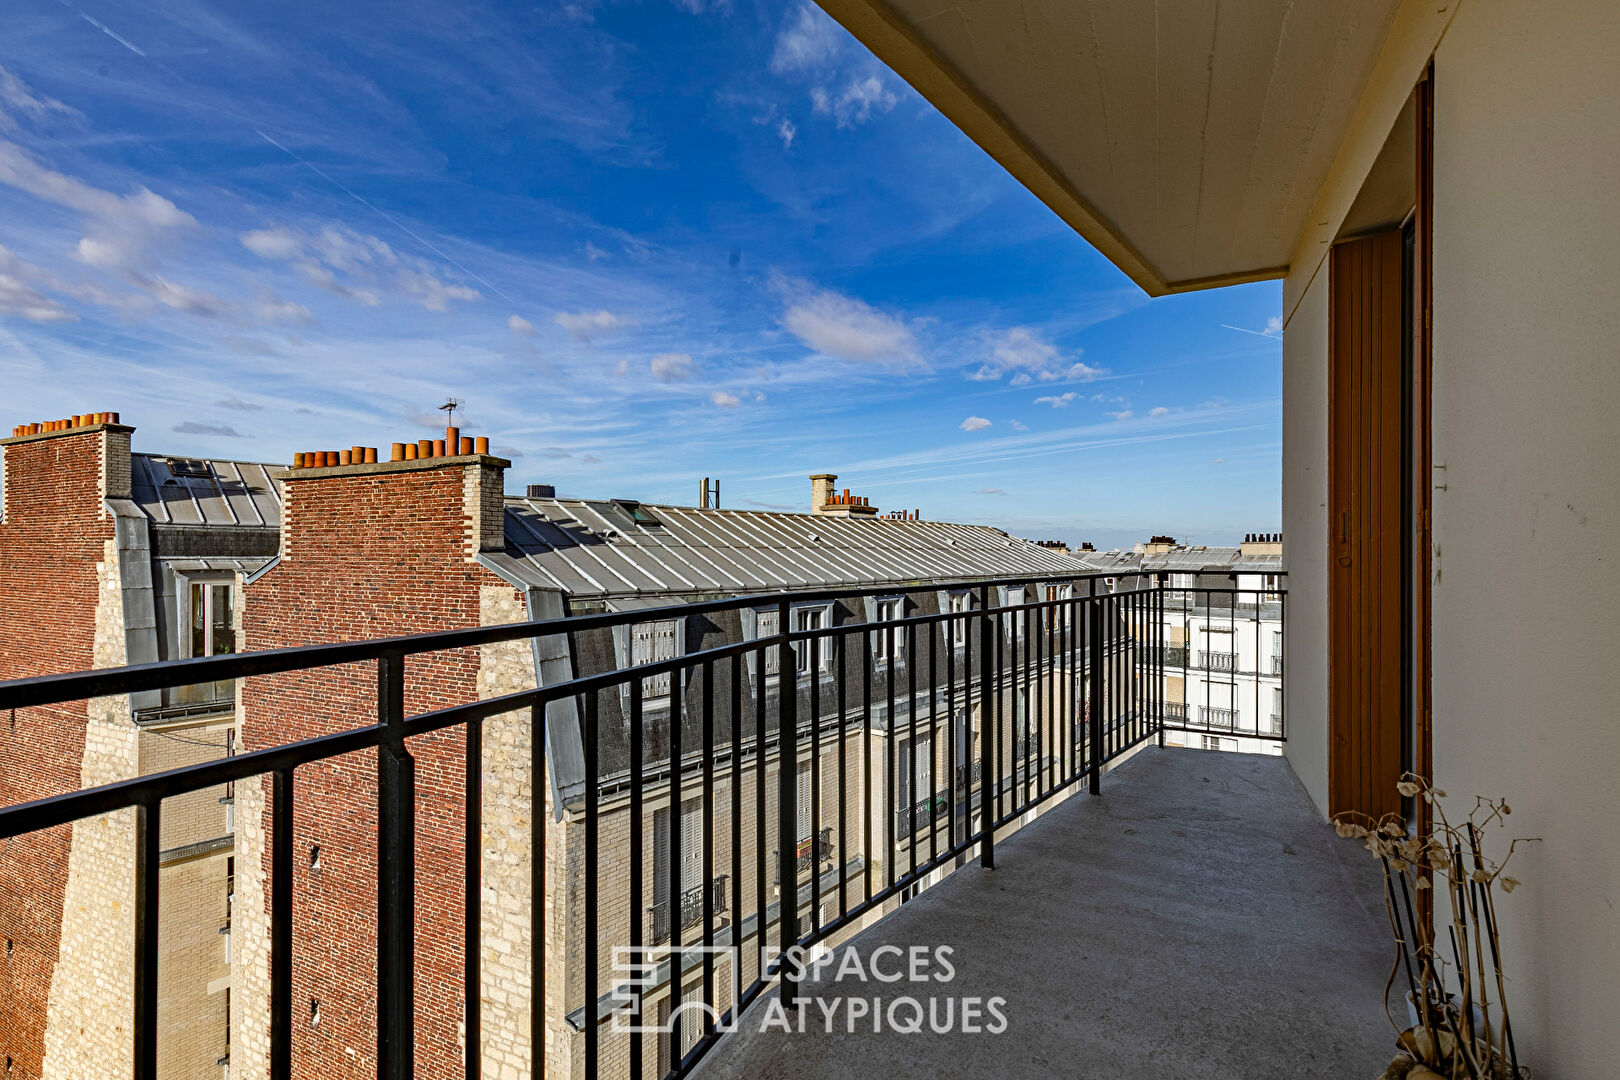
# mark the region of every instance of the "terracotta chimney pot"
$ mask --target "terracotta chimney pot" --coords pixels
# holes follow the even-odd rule
[[[374,447],[363,447],[363,453],[364,463],[376,463],[378,460],[378,449]]]
[[[454,448],[459,447],[459,428],[452,426],[448,426],[445,430],[445,443],[451,454],[455,452]]]
[[[459,437],[459,453],[462,457],[474,454],[474,439],[471,437]]]
[[[433,457],[433,440],[421,439],[416,442],[417,448],[417,459],[423,459]]]
[[[474,453],[481,455],[488,455],[490,451],[488,437],[476,437],[474,441]]]
[[[391,445],[391,461],[396,462],[406,460],[405,455],[405,444],[396,442]]]
[[[419,448],[418,443],[409,443],[403,444],[404,460],[417,460],[419,455]]]
[[[441,439],[439,440],[434,440],[433,447],[433,457],[439,457],[446,456],[446,441]]]

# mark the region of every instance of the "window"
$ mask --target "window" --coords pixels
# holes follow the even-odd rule
[[[235,653],[234,625],[232,615],[232,583],[228,581],[192,581],[190,585],[190,657],[203,657]]]
[[[1192,590],[1195,586],[1195,575],[1188,573],[1176,573],[1171,575],[1171,588],[1177,590]]]
[[[654,622],[633,624],[630,628],[630,666],[636,666],[674,658],[678,652],[675,620]],[[648,704],[666,704],[671,691],[671,674],[666,672],[643,679],[644,702]]]
[[[756,611],[756,639],[764,639],[772,637],[780,632],[780,615],[778,609]],[[764,664],[765,672],[768,679],[778,674],[780,665],[779,650],[775,647],[767,647],[765,651]],[[748,668],[751,673],[757,670],[757,660],[751,657]]]
[[[1028,599],[1025,587],[1003,587],[1002,592],[1002,603],[1004,607],[1016,607],[1025,605]],[[1023,634],[1024,614],[1014,611],[1009,611],[1004,616],[1005,624],[1010,634],[1016,639],[1021,639]]]
[[[1202,749],[1220,751],[1235,751],[1237,747],[1237,740],[1204,735],[1201,739]]]
[[[796,669],[799,675],[809,674],[813,666],[822,671],[828,671],[830,663],[831,641],[823,637],[793,642],[793,647],[796,659]],[[829,607],[796,607],[792,612],[793,628],[794,632],[821,630],[829,625]]]
[[[931,768],[932,762],[932,751],[931,736],[921,732],[914,743],[908,742],[902,748],[898,766],[899,774],[897,782],[899,794],[898,808],[904,811],[932,794]],[[915,768],[916,784],[913,789],[911,781],[913,767]]]
[[[892,660],[903,661],[905,643],[903,629],[891,626],[882,626],[872,634],[874,659],[882,662]],[[874,621],[878,623],[890,623],[904,617],[904,598],[899,598],[877,599],[874,609]]]
[[[654,815],[654,900],[660,904],[667,902],[674,884],[684,893],[701,883],[704,861],[702,846],[702,805],[700,797],[683,801],[681,813],[680,858],[678,883],[672,881],[670,854],[670,811],[668,807],[659,808]]]
[[[963,617],[950,620],[950,640],[954,646],[961,647],[966,644],[970,631],[971,619]],[[966,592],[952,593],[949,598],[949,612],[954,615],[962,615],[972,609],[972,595]]]
[[[646,508],[636,501],[630,500],[614,500],[615,504],[627,513],[635,524],[645,527],[662,527],[662,522]]]
[[[812,770],[809,761],[799,764],[797,775],[797,830],[799,834],[801,846],[814,836],[813,817],[815,808],[813,795]]]

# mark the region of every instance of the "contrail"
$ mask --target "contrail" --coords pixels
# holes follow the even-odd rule
[[[266,141],[405,233],[474,280],[482,284],[493,293],[512,304],[517,303],[487,280],[476,274],[407,226],[399,220],[367,200],[256,127],[255,132]]]

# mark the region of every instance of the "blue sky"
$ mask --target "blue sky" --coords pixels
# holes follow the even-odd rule
[[[1279,527],[1280,286],[1268,283],[1151,301],[818,9],[793,0],[482,4],[308,4],[10,0],[0,29],[0,427],[86,411],[120,410],[142,450],[289,462],[293,451],[428,438],[447,394],[467,400],[463,429],[485,434],[515,462],[508,486],[552,481],[561,493],[691,503],[701,476],[719,477],[725,505],[807,509],[810,472],[828,471],[881,507],[1113,547],[1158,531],[1209,544]]]

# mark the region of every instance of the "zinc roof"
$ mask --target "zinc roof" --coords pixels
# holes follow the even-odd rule
[[[740,593],[783,589],[899,584],[919,581],[1037,575],[1072,576],[1088,570],[1081,561],[986,526],[882,518],[865,520],[780,512],[708,509],[587,499],[509,497],[506,502],[506,553],[489,556],[509,575],[540,587],[557,588],[575,596],[614,598],[656,594]],[[632,517],[632,506],[652,516],[659,524],[638,524]]]
[[[155,524],[280,528],[280,490],[270,471],[284,466],[214,459],[185,458],[139,453],[131,455],[132,499]]]

